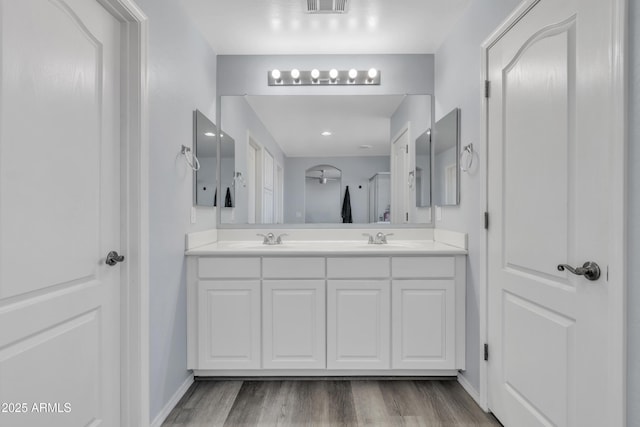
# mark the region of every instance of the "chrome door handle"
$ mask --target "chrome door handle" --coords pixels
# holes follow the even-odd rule
[[[581,275],[585,276],[588,280],[593,281],[597,280],[601,275],[601,271],[597,263],[588,261],[584,263],[582,267],[574,268],[566,264],[559,264],[556,268],[560,271],[564,271],[565,269],[576,275]]]
[[[124,256],[120,255],[115,251],[110,251],[107,255],[105,263],[110,266],[113,266],[120,262],[123,262],[125,258]]]

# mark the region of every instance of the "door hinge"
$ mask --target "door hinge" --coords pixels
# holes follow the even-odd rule
[[[490,94],[490,82],[489,80],[485,80],[484,87],[484,94],[485,98],[489,98]]]
[[[489,214],[488,212],[484,212],[484,227],[487,231],[489,227]]]
[[[405,146],[406,150],[406,154],[408,154],[408,145]]]
[[[489,355],[489,350],[488,343],[485,343],[484,346],[484,361],[488,361]]]
[[[406,212],[406,221],[409,221],[408,214],[408,212]]]

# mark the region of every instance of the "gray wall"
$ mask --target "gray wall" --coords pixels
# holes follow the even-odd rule
[[[326,164],[336,167],[342,171],[340,203],[341,208],[346,186],[349,186],[353,220],[354,223],[368,223],[368,181],[376,172],[389,172],[390,162],[389,156],[372,156],[370,157],[294,157],[286,159],[284,174],[285,184],[284,193],[284,223],[303,223],[305,216],[305,173],[308,168],[322,164]],[[358,186],[362,186],[361,190]]]
[[[280,147],[274,139],[243,96],[222,96],[220,125],[220,129],[235,140],[235,169],[247,177],[247,164],[248,130],[256,141],[267,149],[274,156],[274,161],[281,165],[285,165],[285,157]],[[235,193],[235,207],[232,220],[223,216],[223,223],[247,224],[248,220],[248,196],[247,187],[237,186]]]
[[[638,167],[640,163],[640,18],[640,0],[629,0],[629,21],[630,26],[629,37],[630,41],[629,56],[630,69],[629,82],[630,86],[629,97],[629,161],[628,165],[629,173],[629,190],[628,234],[629,238],[628,267],[628,409],[628,426],[640,426],[640,273],[637,268],[640,257],[640,171]]]
[[[193,26],[176,0],[138,0],[137,2],[149,19],[149,72],[150,188],[149,201],[150,221],[149,225],[150,245],[150,417],[152,421],[190,374],[186,368],[186,297],[184,248],[185,232],[215,228],[215,212],[213,208],[198,208],[198,224],[190,225],[190,210],[193,203],[193,174],[179,154],[181,144],[192,146],[193,110],[198,109],[211,118],[215,117],[215,103],[216,55]]]
[[[218,95],[232,95],[323,94],[433,94],[433,81],[434,59],[433,55],[422,54],[418,55],[237,55],[218,55]],[[325,69],[335,68],[342,69],[368,69],[372,67],[379,68],[381,75],[381,86],[310,86],[268,87],[267,82],[267,72],[275,67],[282,70],[297,68],[304,70],[314,68]]]
[[[435,84],[435,119],[437,120],[457,106],[461,109],[461,145],[473,143],[476,151],[482,156],[486,154],[486,147],[480,145],[481,87],[480,77],[481,65],[480,45],[519,3],[519,0],[473,0],[436,53]],[[485,249],[479,245],[483,231],[482,214],[485,207],[485,201],[480,199],[481,189],[485,182],[475,173],[461,173],[461,202],[459,207],[442,207],[442,221],[438,221],[435,227],[468,233],[469,254],[467,263],[466,342],[466,370],[463,376],[479,391],[480,347],[479,337],[480,325],[479,317],[480,255]]]

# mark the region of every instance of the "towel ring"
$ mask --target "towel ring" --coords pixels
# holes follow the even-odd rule
[[[185,159],[187,163],[192,169],[192,170],[197,171],[200,169],[200,164],[197,158],[194,153],[193,153],[191,148],[184,145],[182,145],[181,148],[181,154],[184,155]]]
[[[471,169],[473,162],[474,153],[473,144],[471,143],[463,147],[462,151],[460,155],[460,168],[462,172],[467,172]]]

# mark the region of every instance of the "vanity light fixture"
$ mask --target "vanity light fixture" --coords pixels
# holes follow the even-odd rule
[[[274,69],[268,72],[268,86],[317,85],[380,85],[380,71],[372,67],[368,70],[360,70],[353,68],[346,70],[339,70],[335,68],[324,70],[314,69],[307,71],[295,68],[288,71],[284,70]]]
[[[273,69],[270,74],[272,79],[273,79],[275,84],[282,84],[281,73],[278,69]]]
[[[210,137],[214,137],[215,135],[215,133],[209,132],[205,132],[204,135]]]
[[[358,70],[351,68],[348,73],[349,78],[348,82],[351,84],[355,84],[355,80],[358,74]]]
[[[320,71],[317,69],[312,69],[310,75],[311,75],[312,83],[313,84],[318,84],[319,82],[318,80],[320,76]]]
[[[300,82],[300,71],[297,69],[292,69],[290,73],[291,77],[293,80],[294,84],[299,84]]]
[[[368,84],[372,84],[374,81],[377,76],[378,78],[378,70],[377,70],[374,68],[369,68],[369,71],[367,71],[367,82]]]
[[[330,83],[334,83],[335,84],[337,82],[337,78],[339,74],[337,69],[333,68],[335,69],[331,69],[329,72]]]
[[[321,134],[321,135],[326,137],[327,136],[331,136],[332,134],[332,132],[330,131],[323,131]]]

